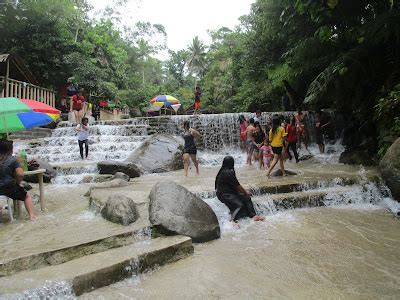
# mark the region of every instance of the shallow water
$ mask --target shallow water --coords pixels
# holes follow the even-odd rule
[[[150,272],[98,290],[83,296],[84,299],[136,299],[156,299],[177,298],[181,299],[224,298],[242,299],[267,298],[359,298],[368,299],[389,297],[400,298],[400,222],[389,213],[376,206],[366,205],[350,208],[318,208],[289,211],[268,217],[266,221],[256,223],[249,221],[241,222],[241,229],[225,228],[221,239],[210,243],[196,245],[194,255]]]

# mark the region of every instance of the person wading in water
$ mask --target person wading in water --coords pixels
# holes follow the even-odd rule
[[[189,157],[191,159],[195,166],[196,170],[196,174],[199,174],[199,166],[197,158],[197,148],[195,143],[194,138],[201,138],[202,136],[199,132],[192,128],[190,128],[189,121],[184,121],[183,126],[184,131],[183,135],[184,141],[183,159],[184,167],[184,176],[188,176],[189,161]]]
[[[286,134],[284,129],[281,125],[281,121],[279,117],[280,116],[275,115],[273,118],[272,123],[272,127],[269,132],[269,140],[271,144],[272,150],[274,155],[273,160],[267,172],[267,176],[270,177],[270,174],[275,166],[279,160],[280,165],[282,174],[282,176],[286,176],[285,170],[284,169],[284,165],[282,153],[284,144],[284,141],[286,137]]]
[[[239,183],[234,170],[234,160],[232,156],[226,156],[223,161],[222,166],[216,177],[215,184],[216,193],[219,200],[229,208],[231,215],[231,221],[236,221],[242,218],[251,218],[255,221],[263,221],[264,217],[256,214],[253,203],[251,200],[251,193],[247,190]]]

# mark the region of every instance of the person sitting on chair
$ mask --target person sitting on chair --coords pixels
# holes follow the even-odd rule
[[[28,192],[20,185],[24,175],[24,172],[18,160],[12,155],[13,151],[13,142],[5,140],[0,140],[0,194],[8,197],[14,200],[24,201],[25,207],[29,215],[30,222],[36,219],[34,215],[33,208],[33,204],[32,199]]]

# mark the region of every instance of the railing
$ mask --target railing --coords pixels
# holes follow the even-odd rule
[[[55,92],[41,87],[24,82],[19,81],[8,78],[6,81],[4,76],[0,76],[0,82],[5,81],[3,90],[0,95],[2,97],[12,97],[24,99],[29,99],[39,101],[51,106],[55,108]]]

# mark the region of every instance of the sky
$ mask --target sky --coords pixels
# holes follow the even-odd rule
[[[224,26],[232,29],[239,24],[238,17],[249,14],[251,5],[256,0],[204,0],[200,1],[190,0],[130,0],[123,10],[123,15],[122,22],[126,25],[133,24],[139,21],[148,21],[154,24],[161,24],[165,27],[167,34],[167,45],[169,49],[174,50],[186,49],[194,37],[198,36],[205,44],[209,44],[210,40],[206,30],[214,30]],[[109,1],[107,0],[89,0],[96,10],[104,8]]]

